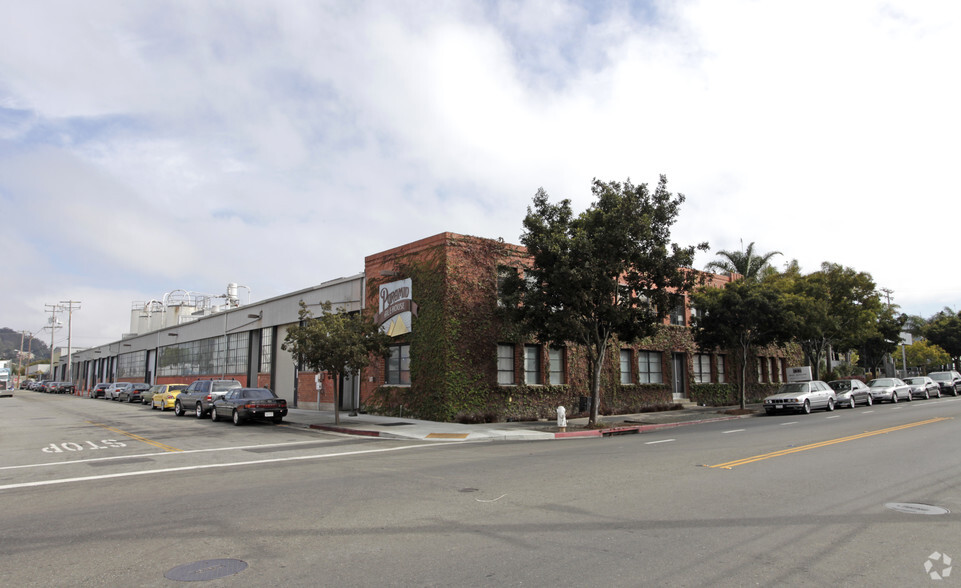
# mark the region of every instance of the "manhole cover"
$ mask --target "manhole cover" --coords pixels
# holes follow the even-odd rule
[[[217,579],[239,573],[247,568],[248,564],[242,560],[232,559],[215,559],[200,561],[175,567],[164,574],[167,579],[178,581],[203,581]]]
[[[885,507],[892,510],[909,514],[932,515],[941,515],[951,513],[948,509],[941,507],[931,505],[915,503],[886,503]]]

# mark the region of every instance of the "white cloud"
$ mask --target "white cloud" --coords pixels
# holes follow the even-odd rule
[[[46,286],[21,295],[0,307],[0,325],[23,329],[43,318],[43,303],[82,296],[98,333],[127,323],[129,299],[155,298],[176,287],[218,293],[230,280],[248,285],[259,299],[362,270],[363,256],[446,230],[517,241],[525,209],[537,188],[586,208],[592,178],[654,183],[667,173],[671,189],[688,195],[674,235],[683,245],[708,240],[713,250],[738,248],[739,240],[798,259],[807,271],[828,259],[871,273],[909,311],[923,314],[957,304],[961,282],[940,282],[936,292],[917,287],[918,277],[940,272],[950,260],[945,231],[928,238],[918,227],[925,221],[953,222],[961,210],[952,190],[961,119],[953,57],[961,53],[960,9],[944,2],[780,2],[587,3],[534,1],[468,2],[379,2],[181,3],[14,3],[0,26],[0,203],[31,227],[44,227],[46,239],[23,238],[9,280],[20,281],[42,273]]]

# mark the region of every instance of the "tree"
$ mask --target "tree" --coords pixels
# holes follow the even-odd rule
[[[305,303],[301,300],[299,313],[300,325],[290,328],[281,349],[290,351],[306,368],[319,372],[328,372],[336,377],[337,387],[334,402],[336,424],[340,423],[339,406],[343,390],[343,381],[346,374],[354,373],[368,366],[372,356],[388,356],[390,339],[372,320],[357,313],[350,313],[341,308],[333,312],[330,300],[321,304],[323,314],[316,319]]]
[[[751,242],[743,251],[732,251],[720,250],[715,253],[725,259],[710,261],[704,268],[708,271],[719,271],[726,274],[739,274],[747,279],[755,281],[761,279],[767,272],[774,271],[770,264],[770,259],[776,255],[781,255],[780,251],[775,251],[763,254],[755,253],[754,248],[755,243]]]
[[[769,283],[746,280],[738,280],[727,284],[724,288],[702,287],[693,295],[693,303],[702,312],[693,322],[694,335],[699,347],[703,349],[724,348],[737,348],[740,353],[740,374],[738,383],[740,400],[740,408],[744,409],[746,402],[746,379],[748,362],[752,354],[751,350],[757,347],[789,340],[791,335],[789,320],[781,300],[783,294]]]
[[[928,323],[922,331],[925,337],[932,343],[939,346],[950,355],[955,368],[958,369],[958,359],[961,355],[961,314],[956,314],[949,308],[945,308],[930,319]]]
[[[792,315],[796,338],[812,368],[815,380],[820,377],[820,365],[822,357],[827,360],[827,369],[831,369],[828,352],[832,347],[844,351],[861,348],[868,339],[876,336],[877,326],[886,310],[882,304],[874,282],[870,274],[836,264],[824,262],[819,271],[802,276],[795,264],[786,272],[770,277],[784,292],[784,303]]]
[[[538,190],[523,222],[524,230],[521,239],[533,261],[523,277],[513,276],[505,281],[504,298],[523,330],[541,341],[559,345],[570,342],[582,345],[586,351],[591,391],[589,426],[596,426],[599,411],[601,375],[608,346],[614,337],[629,343],[654,333],[675,302],[674,296],[688,292],[698,283],[699,274],[691,269],[695,250],[707,250],[707,244],[682,248],[670,242],[670,231],[685,197],[668,192],[666,177],[662,175],[656,189],[651,193],[646,184],[593,181],[592,192],[596,202],[575,218],[568,199],[552,205],[543,189]]]
[[[914,340],[912,344],[905,346],[905,353],[907,362],[906,366],[901,366],[906,372],[906,367],[916,367],[921,368],[922,373],[926,374],[934,368],[939,369],[941,366],[950,364],[951,359],[948,353],[938,346],[930,343],[922,339]],[[899,352],[892,355],[897,360],[901,360]]]
[[[895,315],[893,307],[885,306],[879,314],[870,333],[863,340],[859,348],[863,366],[876,374],[885,357],[896,352],[900,339],[900,335],[903,326],[907,319],[906,315]]]

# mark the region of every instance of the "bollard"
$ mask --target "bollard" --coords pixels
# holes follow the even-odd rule
[[[566,432],[567,423],[566,414],[566,410],[564,406],[560,406],[556,409],[557,415],[557,426],[559,432]]]

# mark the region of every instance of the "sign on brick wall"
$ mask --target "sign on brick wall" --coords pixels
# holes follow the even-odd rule
[[[406,279],[385,284],[380,287],[378,299],[378,312],[375,318],[375,322],[381,325],[381,329],[390,336],[394,337],[411,332],[412,318],[417,315],[417,306],[412,299],[412,279]]]

